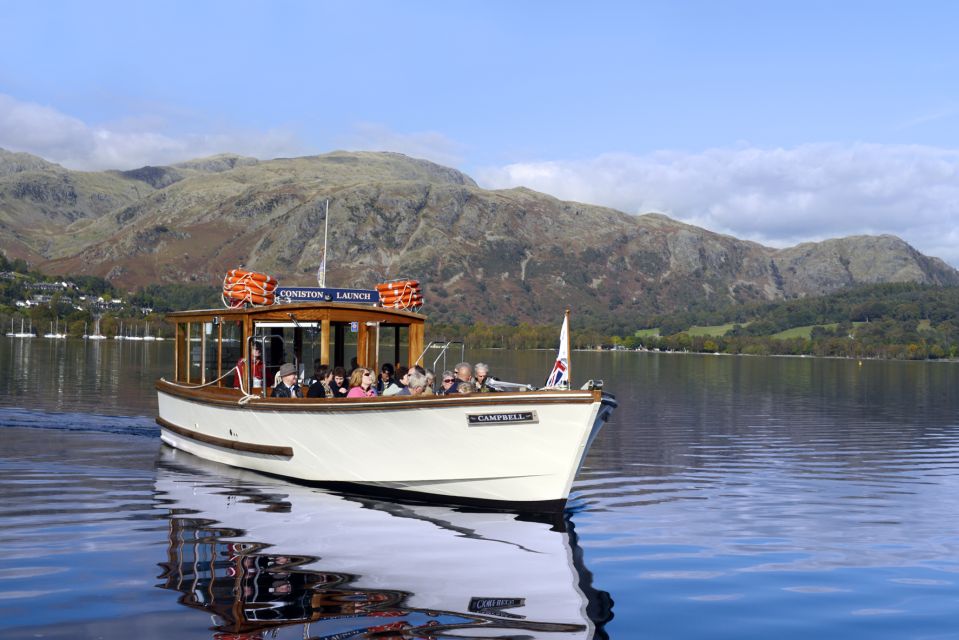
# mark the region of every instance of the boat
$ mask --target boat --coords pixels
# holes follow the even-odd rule
[[[569,514],[536,519],[500,511],[481,511],[342,495],[204,461],[181,451],[164,448],[158,461],[155,484],[157,505],[168,521],[168,542],[158,586],[172,592],[180,604],[209,615],[216,637],[300,637],[319,638],[400,637],[518,637],[586,640],[596,637],[611,616],[610,595],[593,587],[590,572],[584,567]]]
[[[581,389],[555,388],[467,394],[352,398],[271,398],[267,391],[282,363],[292,363],[301,374],[316,360],[335,366],[362,366],[378,372],[380,362],[423,364],[426,316],[416,311],[379,305],[375,290],[362,302],[340,302],[325,289],[303,301],[234,307],[223,309],[173,312],[166,319],[175,326],[174,372],[156,383],[161,438],[166,444],[212,461],[310,484],[419,500],[545,512],[564,510],[576,474],[592,442],[617,405],[615,398],[591,381]],[[260,348],[265,371],[262,386],[239,361],[249,362],[254,343]],[[290,299],[280,287],[276,299]]]
[[[44,338],[55,339],[65,339],[67,336],[59,331],[59,321],[57,317],[56,322],[56,326],[51,320],[50,325],[50,333],[44,334]]]
[[[19,332],[13,332],[13,321],[11,318],[11,332],[7,333],[7,336],[21,338],[34,338],[35,336],[32,329],[32,318],[30,322],[30,327],[26,332],[24,329],[24,320],[25,319],[21,318],[21,326]]]
[[[143,338],[142,336],[142,340],[147,341],[155,341],[156,337],[150,335],[149,330],[149,324],[147,321],[145,328],[145,332]]]
[[[93,334],[86,334],[86,323],[85,326],[85,333],[84,338],[90,340],[105,340],[106,336],[102,335],[100,332],[100,319],[98,316],[95,321],[95,326]]]

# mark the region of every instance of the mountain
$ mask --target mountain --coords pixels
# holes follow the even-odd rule
[[[442,320],[548,321],[569,308],[594,321],[626,320],[636,315],[718,306],[730,301],[768,300],[824,294],[854,284],[885,282],[959,284],[959,273],[941,260],[924,256],[895,236],[854,236],[778,250],[686,225],[659,214],[632,216],[609,208],[564,201],[527,189],[485,190],[459,171],[394,153],[335,152],[317,156],[264,161],[233,155],[221,155],[163,167],[145,167],[131,171],[75,172],[31,156],[0,152],[0,241],[10,257],[24,257],[50,273],[80,273],[104,276],[123,286],[181,282],[219,284],[225,270],[242,265],[271,273],[287,284],[312,285],[322,255],[325,202],[330,201],[328,285],[363,288],[387,278],[406,276],[422,280],[430,314]]]

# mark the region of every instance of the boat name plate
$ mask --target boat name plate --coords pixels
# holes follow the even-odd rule
[[[315,301],[324,301],[358,303],[368,303],[375,304],[379,302],[379,295],[376,290],[303,287],[278,287],[275,292],[276,297],[292,302]]]
[[[517,412],[491,413],[473,414],[467,414],[467,418],[468,426],[484,426],[507,423],[512,424],[539,423],[536,411],[519,411]]]
[[[508,618],[523,619],[527,616],[504,612],[502,609],[521,607],[525,607],[525,598],[486,598],[472,597],[467,608],[470,612],[495,615]]]

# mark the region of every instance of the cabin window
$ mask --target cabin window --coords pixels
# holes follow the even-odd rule
[[[314,371],[314,365],[317,360],[322,360],[322,333],[320,323],[311,323],[302,327],[299,356],[303,363],[304,380],[310,378]],[[325,362],[320,362],[323,364],[329,364]]]
[[[401,363],[405,365],[409,363],[409,325],[384,324],[379,325],[379,346],[377,354],[378,360],[378,366],[381,370],[383,363]]]
[[[242,357],[243,349],[243,327],[241,321],[222,320],[220,324],[221,337],[220,341],[221,357],[221,376],[231,368],[234,373],[221,380],[218,386],[230,386],[239,387],[239,381],[235,381],[236,371],[236,365]]]
[[[184,382],[188,381],[187,363],[187,338],[189,330],[189,323],[183,322],[179,322],[176,326],[175,366],[175,379],[180,382]]]
[[[331,322],[331,329],[333,341],[331,351],[333,361],[330,366],[343,366],[348,372],[355,368],[358,356],[358,344],[359,322]]]
[[[312,375],[314,360],[321,358],[322,342],[322,332],[319,322],[258,322],[254,330],[257,341],[262,341],[266,385],[271,386],[282,363],[291,363],[296,366],[301,380]]]
[[[202,384],[203,364],[203,344],[202,323],[187,323],[188,361],[188,382],[198,384]]]
[[[202,322],[203,352],[204,352],[202,364],[203,370],[203,376],[202,383],[212,382],[218,379],[220,375],[219,368],[219,324],[211,322]]]

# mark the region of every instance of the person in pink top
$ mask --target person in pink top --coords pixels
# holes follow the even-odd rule
[[[346,397],[372,397],[377,395],[374,385],[374,373],[369,369],[360,367],[353,371],[350,378],[350,389]]]

